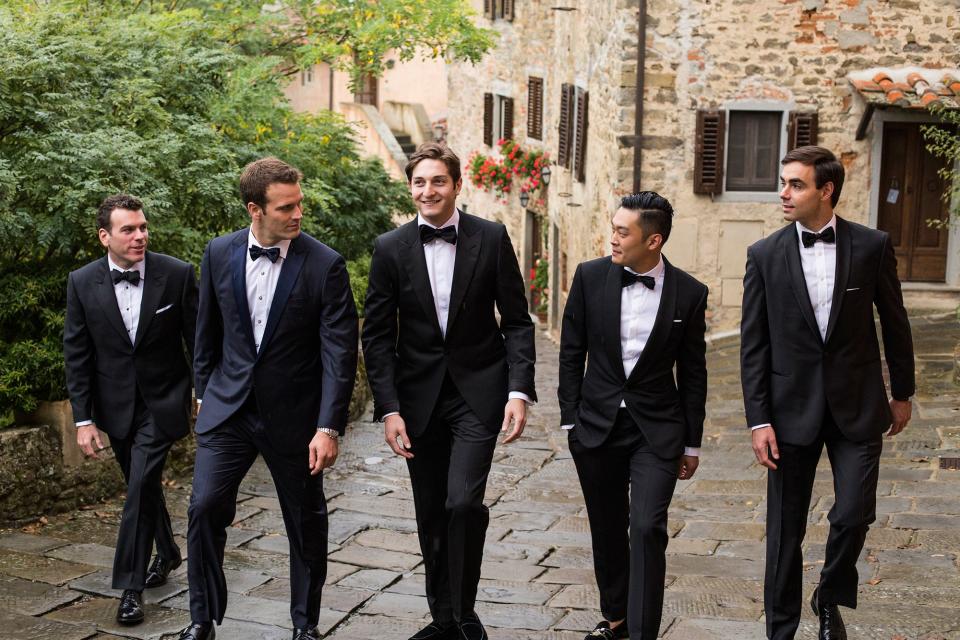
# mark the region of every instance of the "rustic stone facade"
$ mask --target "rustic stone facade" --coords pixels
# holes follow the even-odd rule
[[[783,225],[775,192],[706,196],[693,194],[696,110],[706,108],[818,112],[820,145],[833,149],[848,170],[838,215],[876,227],[880,121],[899,117],[894,109],[875,119],[863,140],[854,139],[865,106],[848,80],[848,73],[879,67],[956,68],[960,62],[960,0],[648,0],[641,188],[658,191],[670,199],[678,215],[664,254],[710,286],[710,312],[712,329],[734,328],[738,320],[746,246]],[[517,0],[515,21],[477,19],[501,32],[500,45],[477,66],[452,65],[449,72],[450,144],[465,157],[473,150],[491,151],[482,144],[483,92],[492,92],[515,98],[515,137],[523,146],[543,148],[556,158],[560,83],[573,83],[590,92],[586,183],[578,183],[568,170],[555,166],[542,213],[554,263],[550,289],[557,292],[549,323],[555,328],[576,263],[606,254],[609,220],[620,196],[632,190],[638,0]],[[522,255],[527,219],[514,195],[503,204],[465,184],[462,199],[472,212],[506,222]],[[526,139],[526,81],[531,74],[544,77],[544,141]],[[950,244],[946,282],[958,285],[959,241]],[[930,121],[928,114],[901,117]]]

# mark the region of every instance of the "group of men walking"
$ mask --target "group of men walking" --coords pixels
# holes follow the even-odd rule
[[[275,481],[290,548],[291,614],[294,640],[320,638],[317,624],[326,569],[327,515],[322,471],[336,462],[358,362],[358,320],[345,262],[332,248],[302,232],[301,173],[274,157],[248,164],[240,178],[240,192],[251,226],[210,241],[202,260],[199,291],[192,265],[147,250],[148,227],[141,202],[128,194],[108,197],[98,210],[96,227],[108,255],[69,274],[64,345],[68,384],[81,449],[96,456],[105,430],[128,485],[113,570],[113,588],[123,590],[116,619],[130,625],[144,620],[142,591],[162,584],[182,561],[164,502],[160,476],[172,442],[188,433],[195,389],[197,454],[188,517],[187,550],[191,621],[180,640],[212,640],[227,608],[223,553],[240,483],[259,454]],[[749,248],[744,285],[742,371],[745,406],[756,458],[768,471],[767,562],[764,595],[768,638],[793,639],[799,624],[802,593],[802,545],[816,465],[825,444],[834,471],[835,497],[824,568],[811,600],[823,640],[847,638],[837,605],[856,607],[857,562],[874,511],[882,433],[897,434],[909,420],[914,381],[912,342],[888,235],[835,217],[844,168],[826,148],[802,146],[784,157],[780,196],[788,226]],[[506,444],[520,438],[536,396],[534,334],[517,259],[505,226],[464,213],[455,206],[462,183],[460,159],[443,144],[425,143],[411,156],[406,171],[418,218],[376,238],[370,270],[361,340],[377,419],[383,421],[386,443],[408,463],[432,621],[409,640],[482,640],[488,637],[475,609],[488,516],[483,498],[499,433]],[[675,215],[669,201],[652,191],[624,196],[611,221],[611,255],[580,264],[570,286],[561,329],[559,402],[587,510],[603,619],[586,639],[654,640],[659,632],[664,597],[668,509],[677,480],[691,479],[698,468],[707,390],[705,339],[707,288],[661,255]],[[872,308],[878,310],[894,400],[887,401]]]

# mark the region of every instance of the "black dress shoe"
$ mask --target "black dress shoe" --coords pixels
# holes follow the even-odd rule
[[[819,631],[818,640],[847,640],[847,636],[844,624],[839,609],[838,605],[819,602],[819,588],[816,588],[813,593],[810,602],[812,610],[819,617]]]
[[[597,625],[594,630],[589,633],[585,636],[584,640],[619,640],[625,638],[629,638],[629,633],[626,621],[622,622],[616,628],[611,629],[609,622],[605,621],[601,621]]]
[[[196,622],[192,622],[189,626],[181,632],[178,640],[214,640],[216,635],[214,625],[210,622],[200,623]]]
[[[183,559],[167,560],[163,559],[157,554],[148,570],[145,582],[145,588],[151,588],[161,586],[167,582],[168,577],[171,572],[181,565]]]
[[[117,621],[122,624],[129,625],[137,624],[143,621],[145,616],[143,608],[141,592],[129,589],[123,591],[118,608],[116,616]]]
[[[318,640],[320,637],[318,629],[315,627],[311,627],[304,629],[294,628],[292,640]]]
[[[453,622],[443,624],[436,622],[431,622],[428,626],[422,629],[408,639],[411,640],[458,640],[458,626]]]
[[[477,619],[472,619],[468,620],[464,620],[459,623],[459,640],[488,640],[488,636],[481,622]]]

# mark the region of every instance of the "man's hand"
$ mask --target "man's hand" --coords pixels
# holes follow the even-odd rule
[[[409,451],[412,446],[406,431],[405,422],[399,414],[394,414],[385,418],[384,423],[385,441],[396,454],[408,459],[413,458],[414,454]]]
[[[97,452],[105,448],[102,442],[100,432],[94,423],[77,428],[77,443],[86,456],[99,459],[101,457]]]
[[[503,443],[507,444],[519,438],[523,431],[526,424],[526,412],[527,406],[525,401],[520,398],[509,399],[505,406],[503,423],[500,431],[506,433],[512,421],[513,427],[509,434],[503,439]]]
[[[319,431],[318,430],[309,445],[309,460],[310,474],[315,475],[319,473],[324,469],[333,466],[338,456],[338,440]]]
[[[907,425],[912,416],[912,404],[910,400],[903,401],[892,399],[889,402],[892,415],[892,424],[886,435],[890,437],[894,436],[901,432]]]
[[[681,480],[688,480],[692,478],[698,468],[699,462],[699,457],[696,456],[682,455],[680,459],[677,477]]]
[[[779,459],[779,453],[775,433],[772,426],[767,426],[752,430],[752,444],[756,459],[761,465],[773,470],[778,469],[774,461]]]

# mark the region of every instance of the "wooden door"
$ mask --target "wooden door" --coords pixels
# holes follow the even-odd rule
[[[885,123],[880,182],[878,228],[889,233],[896,253],[898,273],[900,280],[945,282],[947,248],[947,228],[935,223],[948,221],[948,205],[943,198],[948,186],[939,173],[945,162],[926,149],[919,123]]]

